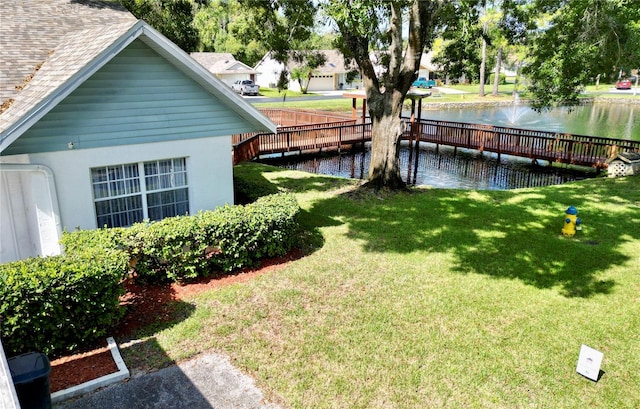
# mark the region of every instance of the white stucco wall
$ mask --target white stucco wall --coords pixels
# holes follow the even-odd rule
[[[260,62],[254,69],[259,72],[256,77],[256,82],[259,86],[264,87],[268,87],[272,84],[277,84],[280,74],[285,67],[283,64],[271,59],[267,58]]]
[[[59,223],[62,230],[72,231],[77,228],[86,229],[97,228],[91,180],[90,169],[96,167],[182,157],[186,157],[190,213],[194,214],[201,210],[211,209],[226,204],[233,204],[233,173],[231,151],[231,140],[230,136],[122,146],[116,147],[89,149],[71,149],[67,151],[27,155],[4,156],[0,158],[0,170],[6,163],[23,163],[43,165],[50,169],[54,175],[59,213]],[[13,241],[36,240],[29,231],[29,226],[34,223],[32,216],[30,223],[16,225],[23,226],[14,233]],[[13,210],[19,213],[27,204],[17,202],[11,205]],[[4,198],[13,195],[11,191],[2,191],[3,203],[11,203]],[[21,258],[34,255],[21,254]],[[50,245],[53,239],[47,238]],[[7,240],[3,235],[2,239]]]

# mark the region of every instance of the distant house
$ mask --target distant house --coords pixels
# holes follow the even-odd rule
[[[245,64],[236,60],[231,53],[196,52],[189,55],[219,79],[230,87],[236,80],[251,80],[255,82],[257,71]]]
[[[347,82],[347,73],[356,69],[355,64],[353,67],[345,65],[344,57],[338,50],[319,50],[326,56],[326,61],[324,65],[316,69],[311,78],[307,91],[311,92],[316,91],[327,91],[351,88],[359,85],[359,82],[351,83]],[[296,91],[300,91],[300,86],[298,82],[290,79],[290,72],[300,64],[290,61],[286,66],[272,58],[272,53],[267,53],[258,63],[254,68],[258,73],[256,82],[263,87],[275,87],[282,71],[287,70],[289,81],[289,89]]]
[[[418,77],[425,77],[428,79],[434,80],[438,79],[438,72],[442,71],[438,66],[434,64],[432,60],[434,55],[433,51],[430,51],[421,55],[419,73]]]
[[[105,226],[126,226],[138,221],[197,212],[233,202],[231,135],[237,133],[277,130],[273,123],[234,93],[211,73],[146,23],[137,20],[115,2],[93,1],[48,0],[31,2],[0,1],[0,85],[0,263],[37,255],[60,254],[58,242],[62,230],[89,229]]]

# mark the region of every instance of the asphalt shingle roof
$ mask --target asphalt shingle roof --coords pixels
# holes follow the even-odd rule
[[[230,74],[235,73],[252,74],[257,72],[250,67],[246,66],[246,64],[236,60],[231,53],[196,52],[190,54],[190,56],[212,73],[217,74]]]
[[[116,1],[80,0],[2,0],[0,6],[0,104],[15,96],[21,91],[15,87],[20,88],[42,63],[58,51],[65,36],[72,32],[126,22],[135,23],[136,18]],[[92,41],[92,37],[85,37],[85,45]],[[77,42],[74,46],[81,47]]]
[[[0,116],[0,133],[4,131],[17,120],[25,115],[43,101],[60,86],[64,84],[117,39],[134,25],[137,21],[135,19],[131,22],[103,27],[96,27],[67,34],[64,39],[48,57],[37,71],[33,77],[20,92],[15,95],[11,104]],[[91,41],[87,41],[90,37]]]
[[[136,18],[116,2],[81,0],[58,0],[30,1],[0,1],[0,104],[0,133],[4,131],[14,122],[26,114],[64,83],[137,22]]]

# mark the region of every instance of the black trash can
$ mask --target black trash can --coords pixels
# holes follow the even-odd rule
[[[51,368],[49,360],[45,354],[35,352],[31,352],[7,359],[8,364],[20,405],[22,409],[50,409],[52,405],[51,401],[49,376]]]

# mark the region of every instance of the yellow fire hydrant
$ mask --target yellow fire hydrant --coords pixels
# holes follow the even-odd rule
[[[561,233],[565,236],[570,237],[574,236],[577,230],[581,230],[581,218],[577,217],[578,211],[574,206],[570,206],[565,213],[564,226]]]

